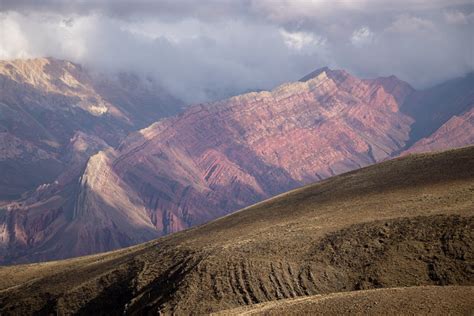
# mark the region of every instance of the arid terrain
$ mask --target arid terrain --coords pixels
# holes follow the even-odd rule
[[[0,313],[5,314],[155,314],[159,312],[166,314],[269,312],[274,314],[311,311],[316,308],[329,314],[378,312],[435,313],[472,313],[474,309],[473,289],[474,277],[474,146],[444,152],[412,155],[388,161],[330,178],[280,195],[204,225],[176,233],[147,243],[113,252],[62,261],[0,268]]]
[[[468,315],[473,312],[473,306],[474,286],[419,286],[417,287],[364,290],[312,296],[268,302],[219,312],[214,315],[337,315]]]
[[[319,69],[298,81],[284,84],[269,91],[252,92],[211,103],[191,105],[177,115],[179,103],[156,84],[125,74],[112,78],[92,73],[76,64],[51,58],[3,62],[0,66],[2,82],[0,133],[0,167],[2,171],[0,200],[0,264],[11,264],[54,260],[118,249],[201,224],[294,188],[409,153],[446,149],[474,144],[474,75],[468,75],[419,92],[394,76],[363,80],[343,70]]]

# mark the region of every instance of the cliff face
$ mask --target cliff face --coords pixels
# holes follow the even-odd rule
[[[77,180],[81,164],[69,164],[52,183],[21,200],[5,205],[1,213],[3,226],[1,255],[4,262],[19,262],[62,258],[119,248],[190,227],[210,220],[290,189],[393,157],[407,150],[423,150],[417,142],[424,125],[437,132],[433,135],[442,148],[454,144],[443,140],[463,133],[466,137],[455,145],[472,142],[472,88],[468,85],[449,86],[442,104],[436,104],[439,115],[429,118],[423,116],[436,99],[432,91],[416,91],[406,83],[392,76],[370,80],[357,78],[342,70],[323,68],[312,73],[298,82],[285,84],[270,91],[249,93],[213,103],[195,105],[178,115],[164,119],[128,136],[114,150],[108,146],[113,142],[101,142],[94,136],[78,133],[67,147],[77,161],[84,161],[99,150],[104,150],[89,159],[83,175]],[[104,101],[117,109],[118,117],[128,117],[127,105],[144,94],[141,89],[117,99],[118,92]],[[443,123],[455,127],[442,128]]]
[[[68,158],[71,154],[68,150],[77,132],[100,138],[110,145],[116,145],[131,131],[141,128],[161,117],[178,112],[178,102],[161,90],[153,88],[151,83],[142,81],[130,75],[121,75],[117,78],[109,76],[91,74],[80,66],[67,61],[48,58],[28,60],[0,61],[0,169],[2,173],[0,180],[0,201],[16,198],[25,191],[31,190],[39,185],[53,181],[69,164]],[[143,99],[135,97],[138,93]]]

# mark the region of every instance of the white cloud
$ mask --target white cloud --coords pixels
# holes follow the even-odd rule
[[[21,30],[19,21],[18,21],[10,16],[2,14],[0,16],[1,20],[0,25],[0,59],[22,58],[26,58],[31,57],[29,53],[28,44],[28,40]]]
[[[313,47],[320,46],[324,45],[324,39],[313,34],[308,32],[289,32],[283,29],[280,29],[280,33],[286,46],[293,49],[300,51],[305,48],[313,46]]]
[[[424,19],[416,16],[412,16],[407,14],[404,14],[397,17],[393,23],[387,28],[387,31],[398,33],[408,33],[431,32],[435,30],[435,26],[433,22],[427,19]]]
[[[450,24],[463,24],[465,25],[474,22],[474,13],[472,13],[466,14],[458,10],[455,10],[451,11],[446,11],[444,14],[446,22]]]
[[[358,47],[369,44],[374,41],[374,33],[366,26],[365,26],[358,29],[353,32],[351,37],[351,41],[353,45]]]
[[[12,13],[6,14],[4,13],[0,15],[0,28],[2,32],[0,42],[0,58],[4,59],[37,57],[46,56],[53,56],[75,60],[82,60],[87,50],[87,45],[83,42],[84,34],[90,33],[95,31],[94,27],[96,16],[81,17],[76,20],[65,20],[61,16],[53,15],[46,16],[33,14],[28,16],[16,13]]]

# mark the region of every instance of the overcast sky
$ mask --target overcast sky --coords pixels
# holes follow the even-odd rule
[[[191,103],[214,99],[248,90],[271,88],[280,83],[296,80],[315,69],[327,65],[333,68],[344,68],[358,76],[371,77],[393,74],[420,89],[474,70],[474,0],[241,0],[204,0],[136,1],[108,0],[83,1],[49,0],[42,1],[0,0],[0,59],[51,56],[70,60],[101,71],[132,71],[153,76],[172,92]]]

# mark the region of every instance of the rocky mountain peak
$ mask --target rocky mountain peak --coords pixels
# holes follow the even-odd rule
[[[305,82],[318,76],[323,73],[330,71],[330,69],[327,66],[319,68],[312,72],[304,76],[304,77],[299,80],[301,82]]]

